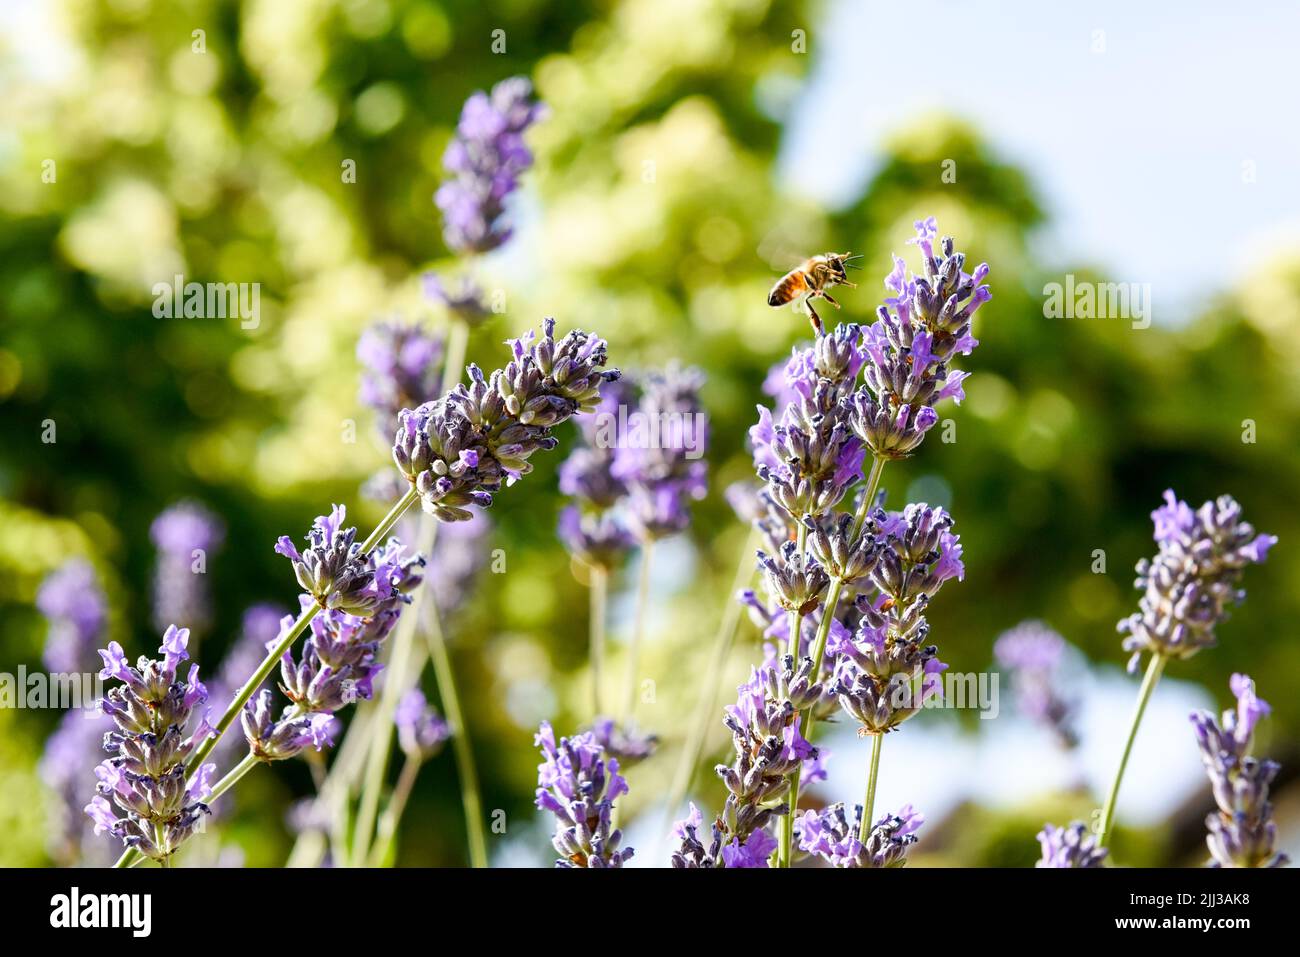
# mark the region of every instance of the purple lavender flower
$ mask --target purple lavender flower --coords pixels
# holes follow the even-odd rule
[[[337,728],[331,712],[305,712],[298,708],[286,708],[277,719],[274,714],[273,695],[269,689],[263,689],[249,700],[241,714],[241,725],[251,753],[267,763],[294,757],[310,747],[320,751],[333,745]]]
[[[491,312],[481,287],[469,277],[461,277],[455,289],[449,288],[435,272],[426,272],[422,278],[422,287],[425,298],[443,308],[454,318],[472,328],[482,322]]]
[[[589,732],[606,754],[618,760],[622,769],[627,769],[653,755],[658,745],[657,735],[641,735],[633,728],[621,726],[610,717],[596,717]]]
[[[716,819],[707,848],[699,834],[700,814],[692,805],[692,817],[679,824],[675,832],[681,844],[673,856],[674,867],[764,867],[777,842],[766,828],[773,817],[789,813],[788,803],[773,803],[790,791],[789,774],[809,762],[815,762],[819,753],[800,733],[798,709],[816,701],[822,689],[808,680],[812,662],[806,658],[804,667],[795,673],[790,656],[778,663],[773,654],[751,672],[750,680],[739,687],[737,704],[726,707],[724,722],[732,734],[735,757],[733,763],[715,768],[729,792],[722,814]]]
[[[855,324],[837,326],[833,334],[819,337],[813,347],[795,355],[783,370],[790,402],[774,417],[768,409],[759,406],[759,422],[749,433],[756,469],[771,498],[793,517],[818,516],[833,508],[852,485],[862,478],[865,445],[850,432],[847,404],[860,363],[861,329]]]
[[[420,584],[424,558],[406,556],[400,543],[395,539],[363,556],[355,574],[369,583],[355,600],[366,609],[363,617],[338,608],[329,608],[311,619],[309,636],[302,646],[298,661],[290,650],[281,659],[281,688],[291,703],[276,720],[272,716],[269,689],[247,705],[242,716],[245,737],[253,753],[266,762],[292,757],[309,745],[319,750],[331,743],[335,728],[333,714],[350,703],[373,696],[375,679],[382,667],[378,661],[380,646],[391,633],[410,598],[407,592]],[[314,599],[306,595],[299,599],[305,610]]]
[[[1047,823],[1037,836],[1042,848],[1042,856],[1035,866],[1042,868],[1101,868],[1108,852],[1106,848],[1099,846],[1095,837],[1082,822],[1073,822],[1068,827],[1059,828]]]
[[[542,752],[535,806],[553,814],[558,822],[553,844],[560,857],[555,865],[562,868],[590,868],[621,867],[633,854],[633,848],[620,848],[623,833],[611,825],[615,799],[628,792],[626,781],[620,776],[618,759],[607,756],[593,734],[585,733],[563,738],[557,744],[551,725],[543,721],[534,740]]]
[[[189,630],[169,626],[159,649],[160,661],[141,657],[135,667],[130,666],[120,645],[115,641],[99,653],[105,664],[98,676],[123,682],[107,693],[102,705],[119,729],[105,734],[104,747],[112,756],[96,767],[98,793],[84,809],[95,823],[95,833],[109,831],[126,845],[154,860],[165,861],[193,833],[208,808],[203,802],[209,794],[215,764],[204,764],[187,776],[186,765],[192,753],[213,731],[205,715],[189,737],[184,732],[190,718],[207,699],[207,690],[198,678],[198,664],[192,664],[184,681],[178,677],[177,668],[188,656]],[[116,817],[114,805],[126,816]]]
[[[836,868],[884,868],[905,866],[907,849],[918,840],[915,833],[924,822],[924,817],[909,804],[895,814],[885,814],[874,823],[865,843],[859,837],[863,807],[855,804],[851,819],[843,803],[836,803],[819,812],[808,810],[796,823],[796,836],[800,849],[821,858]]]
[[[1254,728],[1271,710],[1269,704],[1256,696],[1254,682],[1244,674],[1233,674],[1229,685],[1236,699],[1236,707],[1223,712],[1221,724],[1207,711],[1191,714],[1203,762],[1219,809],[1206,818],[1211,867],[1279,867],[1288,862],[1288,856],[1275,851],[1276,827],[1272,819],[1272,806],[1268,799],[1269,787],[1279,768],[1276,762],[1249,755]]]
[[[602,384],[619,378],[618,370],[603,370],[607,358],[605,341],[580,331],[571,332],[558,342],[553,338],[554,319],[543,322],[543,337],[538,340],[533,332],[510,342],[513,360],[486,379],[478,366],[469,366],[470,386],[460,384],[440,399],[401,413],[392,455],[399,470],[419,491],[424,509],[444,522],[469,520],[473,514],[466,506],[489,507],[494,492],[532,470],[528,459],[538,450],[551,450],[558,444],[550,430],[579,412],[595,410]]]
[[[707,464],[700,459],[708,445],[708,420],[699,395],[705,379],[699,370],[671,365],[662,371],[645,374],[640,381],[640,398],[636,409],[628,418],[632,425],[614,450],[610,474],[625,484],[627,491],[625,510],[629,527],[641,541],[652,541],[684,530],[690,522],[689,500],[702,498],[707,492]]]
[[[1122,648],[1132,653],[1128,669],[1133,672],[1144,651],[1182,660],[1215,643],[1215,626],[1228,617],[1227,606],[1242,601],[1246,593],[1237,586],[1246,565],[1263,562],[1277,536],[1256,533],[1253,526],[1243,520],[1241,506],[1227,494],[1204,504],[1194,511],[1170,490],[1165,491],[1166,504],[1152,513],[1159,552],[1151,559],[1142,559],[1137,566],[1137,586],[1144,592],[1139,604],[1140,611],[1119,622],[1118,631],[1127,634]]]
[[[194,502],[181,502],[160,513],[151,525],[151,538],[158,551],[154,591],[154,626],[162,631],[170,622],[184,621],[196,635],[202,634],[211,624],[211,599],[206,582],[207,558],[223,544],[225,535],[224,524],[209,510]]]
[[[503,222],[506,200],[517,188],[519,176],[532,165],[532,155],[524,144],[523,133],[543,115],[544,107],[533,99],[531,84],[525,77],[515,77],[499,82],[490,93],[476,92],[464,104],[455,136],[444,155],[444,167],[455,176],[438,189],[434,200],[445,217],[444,238],[449,248],[456,253],[483,253],[499,247],[510,237],[510,230]]]
[[[330,514],[316,519],[307,537],[308,548],[301,554],[289,536],[280,536],[274,549],[277,553],[290,559],[299,585],[311,596],[322,609],[337,610],[361,616],[369,615],[380,600],[387,597],[382,586],[375,582],[373,565],[356,541],[356,527],[342,527],[346,517],[346,506],[334,505]]]
[[[933,246],[937,232],[934,217],[916,223],[917,237],[910,242],[918,246],[923,256],[924,275],[909,274],[904,260],[895,256],[895,269],[885,280],[886,287],[894,293],[878,311],[879,320],[865,330],[864,347],[868,357],[863,374],[866,387],[854,393],[850,420],[853,432],[879,458],[904,458],[913,453],[938,418],[933,406],[948,397],[959,403],[965,397],[962,384],[968,373],[951,370],[950,363],[956,355],[969,355],[979,343],[969,334],[974,314],[992,295],[983,283],[990,269],[983,263],[971,274],[964,273],[965,255],[955,251],[952,237],[944,237],[940,244],[942,255],[935,257]]]
[[[1067,645],[1064,638],[1040,621],[1027,621],[1004,633],[995,641],[994,654],[999,664],[1010,671],[1018,708],[1029,719],[1050,729],[1065,748],[1073,748],[1079,741],[1073,725],[1077,703],[1066,696],[1060,685],[1060,670]]]
[[[51,672],[68,673],[83,670],[92,659],[106,626],[107,602],[89,562],[80,558],[70,560],[46,577],[37,592],[36,607],[47,619],[49,628],[42,660]]]
[[[441,376],[440,370],[443,348],[441,337],[429,334],[420,325],[404,325],[393,322],[378,322],[367,328],[358,342],[357,357],[364,366],[360,394],[361,401],[376,411],[381,433],[388,436],[396,425],[398,415],[404,408],[412,408],[437,396],[440,392]]]
[[[559,467],[559,488],[572,501],[560,513],[557,534],[568,551],[586,564],[607,569],[613,568],[635,547],[636,541],[627,527],[622,507],[627,495],[627,483],[613,474],[615,452],[613,443],[597,440],[596,419],[617,413],[617,409],[624,404],[630,391],[628,379],[622,378],[604,389],[594,412],[575,417],[585,441],[576,447]]]
[[[942,693],[941,673],[948,667],[938,659],[936,646],[925,644],[930,628],[924,614],[931,599],[946,581],[964,577],[959,536],[952,533],[953,520],[944,510],[915,502],[896,514],[878,508],[871,513],[871,524],[879,536],[878,558],[870,578],[879,592],[874,598],[864,593],[855,602],[862,617],[854,640],[842,643],[836,674],[836,689],[843,709],[862,724],[861,734],[880,734],[893,730]]]
[[[671,866],[678,869],[701,869],[718,867],[722,862],[723,822],[719,819],[711,823],[711,834],[703,835],[703,817],[697,806],[692,802],[689,806],[688,817],[674,824],[673,834],[678,842],[678,848],[671,856]],[[704,839],[710,842],[706,847]]]
[[[417,760],[426,760],[436,756],[451,735],[451,728],[438,712],[429,705],[423,693],[417,688],[412,688],[401,698],[395,711],[394,720],[397,730],[399,745],[407,755]]]

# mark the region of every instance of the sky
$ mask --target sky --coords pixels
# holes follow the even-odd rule
[[[831,0],[807,40],[813,65],[786,131],[779,168],[786,187],[832,206],[846,202],[878,164],[887,135],[932,110],[947,111],[977,125],[1002,159],[1028,171],[1049,211],[1053,226],[1042,238],[1045,259],[1065,270],[1086,264],[1102,267],[1114,281],[1151,284],[1156,322],[1179,322],[1195,312],[1202,297],[1237,283],[1276,246],[1300,247],[1300,125],[1295,122],[1296,49],[1300,34],[1300,4],[1279,2],[1142,4],[1102,1],[1077,10],[1072,5],[1015,0],[1010,2]]]

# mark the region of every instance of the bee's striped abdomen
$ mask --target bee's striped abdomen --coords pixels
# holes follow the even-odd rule
[[[788,303],[809,290],[808,284],[804,272],[799,268],[788,273],[778,281],[769,294],[768,302],[770,306],[777,307]]]

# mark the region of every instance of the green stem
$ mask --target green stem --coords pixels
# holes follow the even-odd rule
[[[646,541],[642,548],[635,612],[625,671],[623,717],[625,722],[631,721],[635,711],[637,694],[638,655],[644,627],[649,595],[654,545],[652,541]]]
[[[591,676],[592,713],[593,719],[603,715],[601,685],[604,666],[606,629],[608,570],[600,565],[593,565],[590,570],[589,649],[589,665]]]
[[[387,771],[396,710],[400,697],[408,690],[412,668],[414,638],[424,604],[433,586],[429,581],[416,591],[411,605],[403,613],[394,636],[389,660],[390,668],[385,677],[380,701],[368,747],[368,757],[352,844],[352,859],[354,866],[361,866],[368,858],[384,781]],[[429,557],[436,542],[439,522],[426,512],[421,518],[417,551]]]
[[[441,700],[452,735],[452,743],[461,784],[462,800],[466,821],[471,867],[484,869],[487,865],[486,844],[478,779],[467,725],[463,716],[445,640],[434,601],[429,595],[427,601],[430,610],[429,621],[425,634],[428,652],[433,665]]]
[[[718,685],[733,643],[742,612],[742,606],[735,596],[754,575],[753,553],[758,544],[759,534],[752,526],[741,550],[738,566],[724,608],[723,615],[713,642],[713,652],[697,704],[688,738],[676,771],[665,812],[669,819],[677,810],[689,791],[704,747],[717,697]],[[666,819],[663,830],[667,831],[670,821]]]
[[[789,775],[789,812],[781,819],[777,856],[777,867],[786,868],[791,867],[792,859],[793,828],[797,807],[799,779],[801,774],[801,764]],[[789,612],[787,652],[797,663],[799,657],[799,650],[803,615],[796,609]],[[797,521],[796,541],[798,554],[802,560],[806,551],[807,530],[803,523]]]
[[[1153,653],[1140,688],[1130,728],[1118,769],[1108,794],[1099,826],[1098,846],[1103,847],[1107,845],[1112,830],[1119,791],[1126,768],[1147,704],[1160,677],[1167,660],[1163,654]]]
[[[859,828],[859,841],[865,844],[871,832],[873,817],[880,759],[883,738],[884,734],[878,733],[873,735],[872,752],[867,787],[864,802],[863,814]]]
[[[262,761],[251,751],[214,786],[208,800],[209,802],[214,801],[228,790],[260,762]]]
[[[396,834],[397,826],[403,814],[423,762],[419,756],[408,756],[404,762],[391,796],[378,825],[376,838],[367,862],[369,867],[379,867],[388,855]]]

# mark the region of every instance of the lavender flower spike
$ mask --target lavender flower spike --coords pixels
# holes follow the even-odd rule
[[[49,629],[43,655],[44,663],[50,671],[64,673],[82,670],[93,660],[95,648],[103,633],[107,616],[107,602],[89,562],[79,558],[68,561],[45,578],[37,592],[36,607],[47,618]]]
[[[382,435],[386,437],[396,425],[398,414],[405,408],[411,408],[436,397],[440,391],[443,345],[441,337],[429,334],[419,325],[404,325],[394,322],[378,322],[367,328],[358,341],[357,357],[364,367],[360,392],[361,401],[376,411]]]
[[[505,202],[518,186],[518,177],[532,165],[532,156],[522,140],[526,130],[544,114],[544,107],[533,99],[531,83],[524,77],[514,77],[499,82],[489,94],[476,92],[464,104],[455,136],[444,155],[444,167],[456,176],[438,189],[434,199],[445,219],[444,238],[449,248],[458,254],[487,252],[503,244],[512,232],[503,222]]]
[[[1221,724],[1209,713],[1202,711],[1189,716],[1195,727],[1203,763],[1210,780],[1218,810],[1207,817],[1207,844],[1210,850],[1212,867],[1280,867],[1288,862],[1287,855],[1275,852],[1276,830],[1268,797],[1269,787],[1279,768],[1275,762],[1249,755],[1254,726],[1272,710],[1267,703],[1256,696],[1254,682],[1245,674],[1233,674],[1229,685],[1236,699],[1236,708],[1224,711]]]
[[[543,721],[534,740],[542,752],[535,806],[555,815],[558,825],[553,844],[560,857],[555,864],[561,868],[618,868],[633,856],[633,848],[620,848],[622,832],[612,827],[613,802],[628,791],[626,781],[620,776],[618,759],[606,757],[604,750],[590,732],[560,739],[557,744],[551,725]]]
[[[418,760],[426,760],[435,756],[452,734],[450,727],[437,711],[429,705],[423,693],[417,688],[412,688],[399,701],[394,717],[400,746],[407,755]]]
[[[1138,612],[1119,622],[1117,630],[1128,635],[1122,648],[1132,653],[1128,670],[1133,671],[1144,651],[1182,660],[1215,643],[1215,626],[1228,617],[1227,606],[1241,601],[1246,593],[1237,586],[1246,565],[1263,562],[1277,536],[1257,533],[1243,518],[1241,506],[1228,494],[1206,503],[1194,511],[1170,490],[1165,491],[1166,504],[1152,513],[1158,552],[1152,559],[1142,559],[1137,566],[1137,587],[1144,589]]]
[[[97,767],[98,793],[85,809],[95,824],[95,832],[108,831],[149,858],[165,862],[193,832],[208,808],[203,802],[210,792],[215,764],[205,764],[194,771],[187,787],[186,764],[198,744],[213,733],[205,715],[190,736],[183,733],[189,719],[206,700],[207,691],[198,678],[198,664],[191,665],[186,681],[179,678],[177,668],[188,656],[189,630],[169,626],[159,649],[161,660],[142,658],[132,668],[117,641],[99,652],[105,664],[98,676],[122,681],[105,696],[102,707],[119,729],[104,735],[104,747],[112,756]],[[126,816],[117,817],[113,805]]]
[[[225,535],[224,523],[206,508],[194,502],[181,502],[161,512],[151,525],[151,538],[158,551],[154,590],[154,626],[162,631],[170,622],[183,621],[198,637],[210,626],[212,613],[209,590],[206,585],[206,557],[222,545]]]
[[[1042,856],[1035,866],[1042,868],[1101,868],[1108,851],[1098,844],[1096,836],[1088,831],[1087,826],[1080,822],[1075,822],[1064,828],[1058,828],[1051,824],[1045,824],[1043,829],[1037,836],[1042,848]]]
[[[924,816],[907,804],[896,814],[886,814],[876,821],[864,844],[858,837],[863,811],[862,805],[856,805],[851,819],[842,803],[835,803],[819,813],[809,809],[797,823],[796,834],[800,849],[819,856],[836,868],[888,868],[905,866],[907,849],[918,840],[916,832],[924,822]]]
[[[962,383],[969,374],[952,369],[950,364],[957,355],[969,355],[979,343],[970,334],[974,314],[992,295],[983,281],[990,270],[983,263],[970,274],[964,273],[965,255],[955,251],[952,237],[944,237],[940,243],[941,256],[933,254],[937,231],[933,217],[915,223],[917,237],[909,242],[918,246],[923,256],[923,275],[908,274],[905,261],[895,256],[895,267],[884,283],[894,294],[878,310],[878,321],[865,330],[864,346],[868,359],[862,372],[866,386],[853,394],[850,419],[854,433],[877,457],[895,459],[911,456],[938,418],[934,405],[950,397],[959,404],[965,396]]]
[[[370,615],[379,597],[375,594],[373,573],[356,539],[356,527],[342,528],[346,515],[346,507],[335,504],[330,514],[316,519],[307,538],[308,548],[300,553],[288,536],[280,536],[274,551],[290,559],[299,585],[324,609],[336,609],[362,616]]]
[[[1025,621],[1001,635],[994,644],[994,654],[1000,666],[1010,671],[1018,708],[1027,717],[1051,730],[1063,747],[1072,748],[1079,742],[1074,726],[1076,703],[1063,692],[1059,673],[1067,645],[1064,638],[1041,621]]]
[[[394,540],[364,556],[356,574],[369,583],[354,600],[368,610],[361,616],[335,607],[315,616],[297,662],[290,650],[281,659],[280,686],[291,703],[276,720],[272,714],[269,689],[247,704],[241,718],[246,739],[254,755],[265,761],[278,761],[294,756],[309,746],[319,750],[332,745],[336,727],[334,713],[359,699],[372,698],[375,679],[382,667],[378,662],[381,645],[391,633],[410,598],[407,593],[422,582],[423,557],[407,557],[400,543]],[[313,599],[303,595],[299,601],[307,608]]]
[[[558,444],[551,429],[579,412],[595,410],[602,385],[620,377],[617,370],[604,370],[607,359],[605,340],[576,330],[555,341],[554,319],[545,319],[540,340],[532,332],[510,342],[513,360],[487,378],[477,366],[469,366],[470,385],[461,384],[438,400],[401,413],[392,453],[399,471],[416,487],[425,510],[444,522],[469,520],[473,515],[466,506],[489,507],[493,494],[532,470],[528,460],[537,450],[551,450]]]

